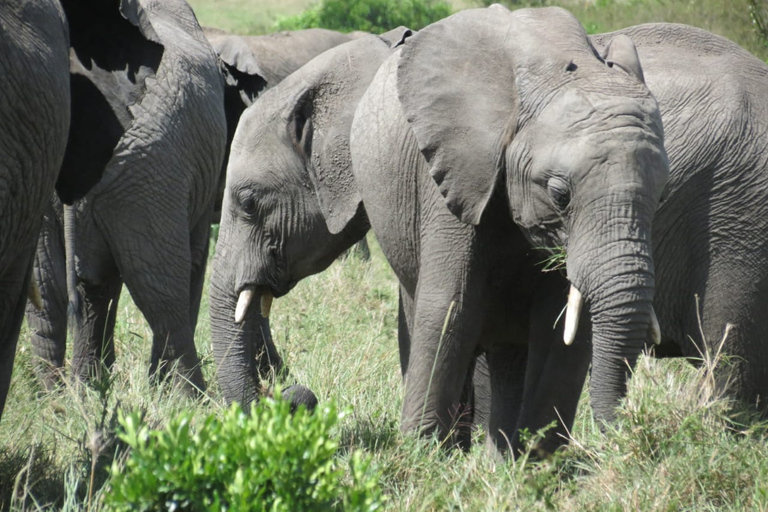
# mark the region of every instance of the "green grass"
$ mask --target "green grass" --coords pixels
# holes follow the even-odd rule
[[[401,434],[398,427],[402,396],[396,335],[397,284],[375,242],[371,264],[353,257],[335,263],[327,272],[301,282],[291,294],[274,302],[272,320],[275,339],[296,381],[311,387],[322,401],[330,400],[353,411],[332,430],[341,447],[340,463],[347,468],[349,454],[358,448],[370,455],[383,474],[380,484],[387,499],[386,510],[761,510],[768,506],[768,426],[749,417],[713,391],[711,375],[681,360],[661,361],[642,358],[617,424],[602,434],[592,420],[585,390],[569,448],[548,462],[498,462],[488,457],[480,444],[469,453],[445,452],[437,443]],[[149,386],[146,376],[151,336],[142,318],[126,294],[121,305],[117,331],[117,366],[110,384],[99,390],[67,388],[55,394],[40,394],[32,375],[28,331],[22,337],[11,391],[0,429],[0,501],[11,508],[87,510],[89,494],[95,511],[101,508],[101,494],[117,445],[113,440],[118,409],[142,411],[150,427],[162,427],[182,411],[199,423],[211,414],[224,415],[225,409],[215,379],[209,344],[206,300],[198,333],[198,348],[205,361],[204,371],[210,386],[207,398],[196,403],[170,389]]]

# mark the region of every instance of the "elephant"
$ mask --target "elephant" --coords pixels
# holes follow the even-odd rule
[[[365,235],[369,228],[363,208],[357,208],[353,219],[341,225],[326,216],[341,197],[356,195],[349,153],[350,128],[356,105],[379,66],[411,32],[402,27],[379,37],[371,35],[359,38],[324,52],[260,96],[242,115],[232,145],[218,241],[213,262],[210,290],[211,337],[221,390],[228,402],[237,401],[245,405],[258,399],[260,375],[282,363],[272,341],[268,317],[272,299],[286,294],[300,279],[325,269],[342,253]],[[249,307],[253,301],[261,305]]]
[[[0,328],[0,418],[3,410],[10,384],[16,349],[28,293],[35,248],[45,208],[52,193],[65,150],[70,116],[69,95],[68,30],[62,9],[55,0],[7,0],[0,4],[0,108],[0,195]]]
[[[247,400],[254,395],[254,347],[270,344],[264,320],[250,303],[260,298],[264,312],[272,299],[288,292],[300,278],[323,269],[339,252],[361,237],[369,223],[400,283],[399,346],[405,389],[402,430],[433,434],[466,447],[466,424],[472,422],[473,358],[485,351],[490,391],[490,443],[501,451],[519,445],[518,432],[561,418],[561,426],[547,438],[550,446],[562,442],[558,434],[574,420],[575,407],[590,361],[590,346],[582,339],[567,348],[558,338],[576,339],[580,320],[578,303],[554,331],[559,311],[550,306],[553,297],[564,301],[571,285],[562,275],[540,272],[541,255],[529,248],[568,245],[568,278],[574,284],[573,303],[583,293],[597,326],[626,324],[620,313],[633,317],[643,342],[656,337],[652,321],[653,267],[650,255],[650,223],[669,172],[657,102],[642,81],[642,68],[629,38],[617,38],[612,44],[612,68],[597,56],[578,20],[562,9],[508,11],[496,7],[460,12],[409,38],[382,64],[356,108],[349,137],[346,128],[338,135],[316,120],[318,97],[324,110],[332,111],[327,95],[284,94],[282,107],[266,109],[268,93],[240,120],[229,165],[222,228],[213,267],[211,303],[212,338],[219,368],[236,369],[222,386],[234,399]],[[612,254],[625,274],[600,269],[595,255]],[[567,376],[567,390],[547,376],[555,367]],[[603,215],[605,234],[589,230],[590,218]],[[623,360],[601,360],[592,365],[597,375]],[[627,290],[624,276],[643,285],[639,294]],[[618,297],[619,307],[607,304],[609,296]],[[276,128],[264,129],[265,120],[275,121]],[[558,46],[547,44],[557,34]]]
[[[765,412],[768,393],[768,257],[768,65],[725,38],[687,25],[659,23],[641,25],[590,37],[596,49],[604,54],[611,39],[628,36],[635,42],[647,83],[658,102],[665,128],[665,146],[670,162],[670,178],[653,221],[652,234],[656,281],[654,308],[658,315],[661,338],[653,353],[656,357],[685,357],[696,363],[721,351],[732,359],[717,378],[731,395]],[[624,371],[608,376],[615,385],[609,394],[592,397],[596,417],[611,420],[626,387]],[[591,388],[602,385],[593,372]],[[620,347],[625,341],[619,335],[612,344]]]
[[[497,5],[487,9],[466,10],[424,28],[383,64],[357,108],[350,141],[354,175],[371,227],[400,283],[399,344],[406,386],[401,429],[450,439],[472,370],[473,356],[485,352],[490,390],[489,447],[496,452],[517,454],[526,441],[524,433],[557,423],[537,445],[545,453],[561,445],[574,418],[585,375],[591,363],[593,405],[625,383],[626,360],[633,361],[644,345],[660,339],[653,310],[654,270],[651,248],[651,223],[669,173],[662,123],[657,103],[643,80],[643,70],[631,39],[620,34],[610,40],[605,59],[597,54],[580,23],[567,11],[559,8],[523,9],[512,12]],[[541,272],[541,248],[557,251],[560,246],[566,250],[566,275]],[[566,300],[569,304],[563,321],[557,318]]]
[[[148,0],[62,0],[70,30],[71,128],[54,198],[49,205],[34,264],[34,277],[41,291],[43,310],[26,307],[34,353],[39,357],[42,380],[49,386],[58,382],[65,355],[68,308],[74,332],[72,372],[83,379],[100,378],[115,360],[113,334],[119,295],[124,282],[153,332],[150,371],[153,380],[167,375],[172,366],[177,364],[174,376],[190,393],[206,389],[194,342],[194,335],[208,254],[210,223],[226,139],[224,84],[217,57],[206,40],[190,7],[182,0],[155,2]]]

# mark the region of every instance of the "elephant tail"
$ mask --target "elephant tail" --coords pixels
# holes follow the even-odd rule
[[[79,313],[80,307],[80,301],[77,286],[77,279],[75,263],[75,236],[76,232],[75,225],[75,220],[76,212],[74,204],[70,205],[64,204],[64,231],[65,245],[66,267],[66,278],[68,301],[68,316],[71,320]]]

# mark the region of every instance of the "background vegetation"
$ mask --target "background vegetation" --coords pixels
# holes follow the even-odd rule
[[[275,340],[292,372],[288,383],[299,382],[312,388],[323,403],[350,413],[333,420],[298,426],[293,435],[330,443],[313,453],[334,472],[328,483],[337,487],[322,503],[333,508],[355,508],[354,502],[396,510],[768,510],[768,426],[715,392],[711,368],[729,365],[712,354],[698,370],[684,361],[641,360],[617,423],[603,432],[592,422],[586,387],[569,447],[548,462],[498,462],[487,457],[480,441],[470,453],[445,452],[435,443],[400,434],[398,427],[402,396],[396,338],[397,284],[372,237],[373,259],[367,264],[354,257],[335,263],[327,272],[301,282],[291,294],[275,303],[272,320]],[[112,377],[87,390],[68,386],[55,393],[42,393],[33,376],[28,331],[23,330],[12,386],[0,428],[0,510],[95,510],[120,504],[106,498],[107,488],[124,486],[130,475],[110,480],[110,467],[116,473],[153,475],[177,454],[176,447],[203,456],[221,449],[232,457],[259,458],[239,445],[248,440],[269,438],[235,410],[226,409],[215,381],[216,370],[211,353],[206,299],[196,337],[210,389],[203,400],[193,401],[167,386],[149,386],[146,373],[152,335],[127,293],[123,293],[116,330],[117,363]],[[565,1],[560,3],[573,10],[591,32],[607,31],[646,21],[674,21],[692,24],[726,35],[765,59],[766,46],[751,21],[762,0],[631,0]],[[242,33],[262,33],[272,30],[280,17],[297,15],[311,5],[305,0],[190,0],[202,23]],[[155,440],[152,449],[143,449],[119,418],[142,418],[146,435]],[[241,423],[237,441],[213,442],[228,422]],[[265,408],[259,416],[264,426],[287,420],[283,411]],[[276,443],[289,450],[303,445],[292,445],[288,435]],[[471,6],[467,1],[453,0],[452,9]],[[126,445],[139,447],[128,463]],[[174,450],[155,450],[154,446],[169,446]],[[217,477],[203,480],[213,487]],[[300,477],[313,473],[297,469]]]

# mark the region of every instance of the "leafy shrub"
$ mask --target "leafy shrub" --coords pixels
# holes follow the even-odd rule
[[[449,4],[442,0],[321,0],[297,16],[283,18],[276,23],[279,30],[295,30],[309,28],[325,28],[346,32],[358,30],[374,33],[382,33],[400,26],[406,26],[414,30],[418,30],[429,24],[449,16],[452,10]]]
[[[378,510],[383,500],[378,484],[379,474],[359,450],[349,455],[349,477],[336,457],[339,444],[329,433],[342,415],[332,404],[317,409],[312,415],[302,408],[292,415],[288,401],[265,399],[247,415],[235,403],[221,418],[210,414],[197,429],[191,427],[192,415],[184,412],[172,420],[166,429],[151,430],[136,412],[119,415],[122,431],[117,435],[132,449],[124,465],[113,463],[111,487],[104,496],[107,510],[260,510],[283,511],[320,510]]]

